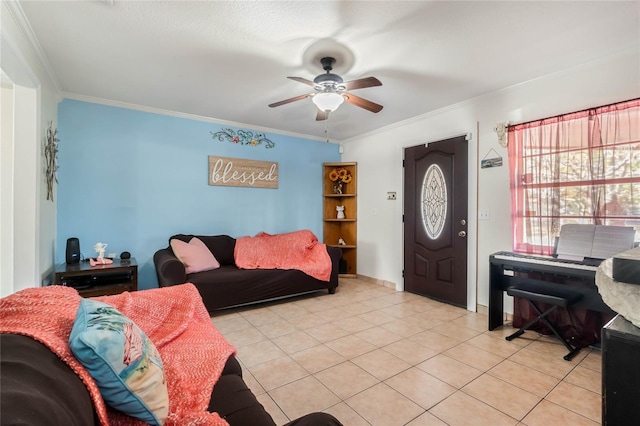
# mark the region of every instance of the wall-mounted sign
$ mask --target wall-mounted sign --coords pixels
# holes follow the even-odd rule
[[[218,186],[253,187],[262,188],[278,188],[278,163],[225,157],[209,156],[209,185]]]
[[[492,148],[485,156],[481,161],[481,167],[482,169],[487,168],[498,167],[502,166],[503,162],[503,160],[501,156]],[[487,158],[493,153],[494,157],[492,158]]]

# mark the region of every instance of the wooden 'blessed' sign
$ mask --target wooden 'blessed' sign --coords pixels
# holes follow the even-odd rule
[[[209,185],[218,186],[253,187],[278,189],[278,163],[225,157],[209,156]]]

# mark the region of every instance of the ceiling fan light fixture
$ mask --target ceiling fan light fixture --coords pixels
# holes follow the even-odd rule
[[[333,112],[345,101],[342,95],[335,93],[319,93],[314,95],[312,99],[313,103],[317,106],[320,111],[328,111]]]
[[[338,75],[331,73],[333,65],[336,60],[332,57],[322,57],[321,62],[326,73],[319,75],[312,81],[302,77],[286,77],[292,80],[313,87],[315,93],[310,93],[294,97],[270,104],[269,107],[276,107],[293,102],[311,97],[313,102],[317,107],[316,121],[322,121],[327,119],[330,113],[334,111],[344,102],[346,102],[369,111],[376,113],[382,110],[383,106],[350,93],[350,91],[369,87],[381,86],[382,84],[377,78],[373,77],[362,78],[346,82]]]

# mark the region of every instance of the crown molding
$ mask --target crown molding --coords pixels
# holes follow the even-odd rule
[[[634,47],[617,50],[606,56],[594,59],[579,65],[571,67],[538,77],[495,90],[434,110],[398,122],[392,123],[386,126],[343,140],[343,144],[363,139],[370,136],[406,126],[416,122],[420,122],[429,118],[476,103],[480,100],[489,98],[497,94],[504,93],[519,87],[525,87],[530,84],[540,81],[544,81],[564,75],[569,75],[591,67],[606,63],[619,58],[635,55],[639,56],[638,49]]]
[[[49,77],[59,97],[62,98],[62,89],[58,80],[33,30],[25,14],[18,1],[2,1],[6,6],[8,11],[15,22],[19,30],[34,51],[44,70]]]
[[[197,115],[162,109],[101,98],[92,97],[63,91],[62,96],[67,99],[99,104],[128,109],[186,119],[213,123],[220,125],[241,128],[248,128],[260,131],[266,133],[276,134],[316,141],[327,142],[326,138],[286,131],[272,128],[257,126],[255,124],[235,122]],[[330,143],[340,144],[341,142],[333,139]]]

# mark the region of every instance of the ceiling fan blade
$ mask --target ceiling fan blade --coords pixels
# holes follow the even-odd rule
[[[352,90],[370,87],[381,86],[382,84],[377,78],[373,77],[364,78],[350,81],[343,83],[347,90]]]
[[[329,112],[327,111],[322,111],[318,109],[317,111],[316,120],[316,121],[320,121],[327,120],[328,118]]]
[[[304,78],[300,77],[293,77],[289,76],[287,78],[313,87],[315,86],[315,84],[314,82]]]
[[[268,105],[270,107],[276,107],[293,102],[304,99],[312,95],[310,94],[305,94],[303,95],[302,95],[276,102]]]
[[[368,110],[372,112],[376,113],[383,109],[383,106],[373,102],[357,96],[353,95],[354,94],[344,93],[343,96],[346,102],[350,103],[354,105]]]

